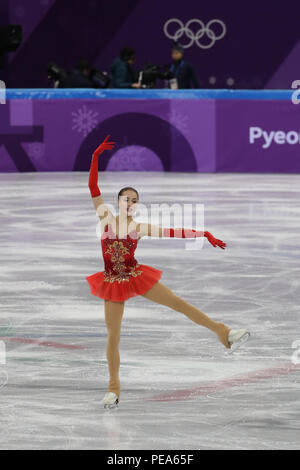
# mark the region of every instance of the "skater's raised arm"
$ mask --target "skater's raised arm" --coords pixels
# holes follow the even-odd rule
[[[139,227],[139,237],[142,238],[143,236],[156,237],[163,238],[161,237],[176,238],[187,238],[206,237],[211,244],[215,247],[218,246],[224,250],[227,244],[221,240],[215,238],[210,232],[206,231],[200,231],[192,229],[182,228],[165,228],[145,223],[141,223]]]
[[[90,190],[91,196],[97,213],[100,219],[101,220],[108,216],[113,214],[111,212],[105,204],[98,186],[98,158],[101,153],[105,150],[111,150],[114,146],[114,142],[108,142],[109,134],[105,139],[97,148],[93,153],[91,163],[89,175],[89,179],[88,186]]]

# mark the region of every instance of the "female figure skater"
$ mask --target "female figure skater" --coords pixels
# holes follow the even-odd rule
[[[86,277],[92,294],[105,300],[105,320],[108,334],[106,352],[110,378],[107,392],[102,401],[105,407],[111,408],[118,405],[120,397],[119,367],[120,363],[119,347],[121,324],[125,301],[130,297],[141,295],[150,300],[169,307],[184,314],[194,322],[207,328],[214,332],[225,347],[230,349],[235,348],[247,340],[250,334],[244,329],[232,330],[224,324],[213,320],[204,313],[178,296],[159,281],[163,272],[153,267],[139,264],[133,256],[138,242],[144,236],[187,238],[206,237],[213,246],[225,249],[226,243],[213,237],[208,231],[203,232],[192,229],[181,229],[164,228],[142,223],[136,223],[132,218],[139,200],[139,194],[133,187],[126,187],[121,189],[118,195],[119,214],[116,218],[104,203],[98,185],[98,157],[105,150],[111,150],[115,142],[108,142],[109,135],[93,153],[89,176],[89,187],[94,205],[101,222],[101,242],[105,271],[96,273]]]

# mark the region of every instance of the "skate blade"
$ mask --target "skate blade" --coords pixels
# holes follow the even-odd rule
[[[118,407],[119,406],[119,402],[120,401],[116,400],[117,401],[112,404],[104,404],[104,409],[113,409]]]
[[[250,335],[249,331],[248,333],[247,331],[240,339],[232,344],[229,351],[228,350],[228,354],[230,354],[232,353],[236,350],[249,339]]]

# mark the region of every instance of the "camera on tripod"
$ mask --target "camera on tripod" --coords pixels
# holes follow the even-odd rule
[[[22,41],[23,30],[21,25],[9,25],[7,26],[0,27],[0,70],[4,65],[4,57],[6,53],[16,51],[20,45]]]
[[[53,62],[49,62],[47,66],[46,72],[49,79],[54,81],[54,88],[64,87],[63,86],[67,79],[67,75],[66,71]]]
[[[152,64],[146,64],[143,70],[139,71],[139,81],[143,88],[155,88],[157,79],[165,80],[169,80],[173,78],[173,74],[169,69],[169,65],[165,65],[161,66]]]
[[[53,62],[49,62],[47,66],[47,75],[50,80],[54,81],[54,88],[80,88],[84,87],[95,88],[108,88],[110,82],[110,78],[107,73],[94,68],[90,68],[87,64],[81,64],[79,68],[75,69],[77,72],[77,74],[71,73],[68,72]],[[87,73],[85,76],[86,80],[83,86],[78,79],[78,75],[82,69],[86,69]]]
[[[108,74],[104,71],[100,71],[97,69],[91,69],[91,71],[89,77],[91,81],[95,83],[96,86],[97,84],[99,88],[108,88],[111,80]]]

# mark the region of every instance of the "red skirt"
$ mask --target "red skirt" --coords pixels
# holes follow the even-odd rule
[[[153,286],[161,277],[163,272],[150,266],[138,264],[137,271],[142,271],[142,273],[136,276],[130,276],[130,278],[126,280],[110,282],[106,280],[108,278],[104,275],[104,271],[96,273],[86,277],[86,279],[90,287],[91,294],[104,299],[115,301],[124,301],[131,297],[143,294],[153,287]]]

